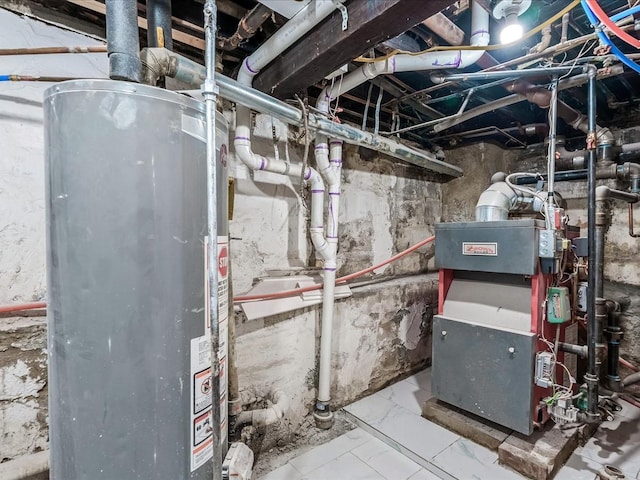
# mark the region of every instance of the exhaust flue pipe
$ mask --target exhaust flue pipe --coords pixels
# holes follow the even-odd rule
[[[106,14],[107,46],[109,62],[109,74],[111,79],[137,82],[141,82],[141,64],[139,54],[140,47],[137,20],[137,2],[133,0],[106,0]]]
[[[147,0],[146,4],[147,6],[148,30],[147,29],[148,47],[154,47],[165,48],[169,50],[173,50],[172,32],[172,11],[171,0]]]

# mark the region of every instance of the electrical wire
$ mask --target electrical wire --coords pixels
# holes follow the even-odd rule
[[[366,132],[366,126],[368,118],[368,112],[372,94],[373,84],[374,83],[370,82],[368,91],[367,98],[364,109],[362,124],[361,129]]]
[[[613,33],[624,42],[638,49],[640,48],[640,40],[639,40],[623,30],[613,22],[600,6],[596,0],[583,0],[595,16]]]
[[[640,65],[633,61],[622,52],[613,42],[598,26],[598,20],[594,13],[591,10],[585,0],[581,0],[581,5],[587,17],[594,27],[597,35],[601,42],[608,46],[613,54],[617,56],[621,62],[631,69],[640,74]]]
[[[305,177],[308,167],[308,161],[310,146],[310,134],[308,121],[309,117],[309,112],[307,99],[303,100],[296,94],[295,98],[299,102],[301,110],[303,114],[303,124],[305,141],[300,182],[300,197],[302,200],[303,206],[307,211],[308,207],[305,197],[305,183],[306,185]]]
[[[437,46],[417,52],[412,52],[401,50],[394,50],[387,54],[376,58],[358,57],[353,61],[361,63],[371,63],[384,61],[398,54],[417,56],[427,53],[440,51],[474,50],[491,51],[511,47],[531,37],[561,18],[566,13],[567,13],[580,4],[580,0],[574,0],[565,8],[544,22],[526,33],[517,41],[506,44],[498,44],[483,46]]]
[[[336,279],[336,284],[346,282],[372,272],[397,260],[434,241],[436,236],[432,236],[427,238],[386,260],[378,264],[348,275]],[[233,299],[234,303],[282,298],[299,295],[299,294],[322,289],[324,284],[321,284],[278,292],[234,297]]]

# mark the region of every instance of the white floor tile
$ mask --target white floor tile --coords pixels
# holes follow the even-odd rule
[[[594,480],[598,472],[603,466],[586,458],[581,457],[578,450],[570,458],[567,462],[559,471],[554,480]]]
[[[584,459],[603,465],[610,465],[618,468],[631,478],[635,478],[640,471],[640,450],[638,446],[640,442],[640,421],[626,417],[620,417],[614,422],[605,422],[581,450],[580,455]]]
[[[414,413],[421,415],[423,405],[431,396],[430,391],[424,390],[422,389],[414,383],[406,380],[394,384],[378,392],[379,395],[390,400],[396,404],[401,406]]]
[[[388,480],[404,480],[419,471],[422,467],[378,439],[374,439],[358,447],[350,452],[375,470]]]
[[[288,463],[281,467],[269,473],[264,476],[260,477],[260,480],[302,480],[302,474]]]
[[[344,454],[373,439],[373,437],[361,429],[354,429],[338,437],[323,445],[319,446],[308,452],[298,457],[293,459],[289,462],[292,466],[303,474],[306,474],[320,467],[329,463]]]
[[[421,469],[415,474],[411,476],[408,480],[440,480],[440,477],[439,477],[432,473],[424,469]]]
[[[344,410],[366,423],[371,424],[384,418],[396,404],[379,394],[379,392],[362,399],[348,406],[344,407]]]
[[[431,393],[431,369],[430,367],[426,369],[411,376],[406,379],[406,381],[413,383],[421,389]]]
[[[395,404],[382,419],[371,422],[371,426],[402,446],[425,460],[429,461],[440,452],[460,438],[459,436]]]
[[[305,475],[302,480],[386,480],[382,476],[351,453],[346,453],[338,458]]]
[[[460,439],[440,453],[434,459],[434,464],[455,477],[464,480],[524,480],[522,476],[496,463],[498,457],[496,453],[471,441],[464,439]]]

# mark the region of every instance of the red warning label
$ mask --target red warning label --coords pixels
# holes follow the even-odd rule
[[[225,245],[220,248],[218,260],[218,266],[220,277],[226,278],[228,273],[228,251]]]

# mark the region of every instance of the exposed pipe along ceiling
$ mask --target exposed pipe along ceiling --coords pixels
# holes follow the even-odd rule
[[[317,429],[330,429],[334,425],[332,343],[337,289],[435,241],[435,265],[439,272],[438,311],[432,321],[432,392],[441,401],[526,436],[549,424],[599,424],[640,380],[639,372],[622,379],[619,365],[634,367],[619,355],[624,336],[620,303],[607,296],[604,287],[607,236],[617,204],[628,209],[629,243],[640,237],[633,208],[640,200],[640,142],[626,141],[624,132],[639,124],[639,8],[624,1],[568,0],[473,0],[462,14],[445,7],[387,44],[361,46],[361,55],[347,60],[345,67],[329,64],[293,98],[278,98],[253,86],[275,61],[333,18],[340,18],[342,35],[349,35],[359,0],[313,0],[299,5],[288,20],[271,10],[273,2],[246,1],[235,30],[229,28],[229,2],[197,2],[200,18],[177,17],[178,1],[146,0],[147,42],[143,49],[138,35],[141,6],[134,0],[106,0],[91,9],[93,19],[103,7],[107,46],[0,49],[0,55],[109,54],[109,80],[3,74],[0,81],[57,81],[45,94],[48,302],[0,306],[0,314],[46,308],[49,321],[50,473],[52,480],[107,478],[203,479],[250,478],[254,453],[237,440],[244,424],[267,429],[285,418],[292,402],[285,391],[274,389],[265,408],[242,409],[253,402],[239,393],[234,354],[234,307],[323,290],[313,417]],[[342,167],[347,145],[356,145],[430,172],[440,183],[467,177],[449,149],[481,140],[497,143],[525,158],[545,158],[544,167],[529,171],[496,172],[475,205],[475,221],[437,223],[434,234],[383,262],[340,278],[341,195],[348,188]],[[284,291],[230,295],[226,270],[229,248],[229,175],[226,156],[231,153],[253,173],[262,171],[291,178],[293,185],[303,184],[309,198],[307,231],[323,275],[321,282]],[[280,120],[304,139],[303,160],[297,163],[256,153],[253,111]],[[557,185],[566,181],[585,185],[587,218],[580,227],[571,223]],[[107,411],[131,413],[113,422],[96,449],[93,420]],[[187,22],[204,37],[203,52],[176,39],[175,29]],[[190,388],[164,392],[162,378],[170,370]],[[158,248],[148,239],[164,229],[182,240]],[[109,328],[112,315],[140,317],[133,327]],[[133,236],[109,228],[109,220],[117,217],[139,231]],[[131,396],[165,398],[152,413],[144,402],[132,406]],[[113,359],[110,339],[116,334],[132,339]],[[71,2],[60,11],[86,17],[91,6]],[[100,380],[117,376],[124,393],[106,391]],[[174,432],[201,439],[194,448],[183,449]],[[155,448],[123,446],[122,438],[143,444],[146,438],[158,439]],[[72,238],[80,227],[92,230],[101,241]],[[101,273],[106,252],[114,253],[109,274]],[[509,309],[494,303],[504,295],[514,297]],[[108,346],[93,345],[95,334],[110,338]],[[182,312],[195,312],[178,326],[173,319]],[[153,192],[140,179],[140,175],[154,176]],[[116,282],[118,291],[105,300],[104,291]],[[586,336],[570,336],[573,327],[586,329]],[[398,50],[388,45],[412,45],[416,51]],[[155,162],[137,162],[145,150]],[[90,385],[91,400],[78,401]],[[154,448],[172,452],[161,460]],[[149,351],[141,353],[137,342],[149,344]],[[201,398],[192,380],[208,392]],[[138,119],[129,123],[127,112],[137,112]],[[145,308],[154,310],[154,318],[140,314]],[[73,349],[94,352],[88,355],[71,354]],[[119,201],[100,202],[99,194]],[[569,356],[584,359],[570,366]],[[170,275],[185,283],[178,289]]]

